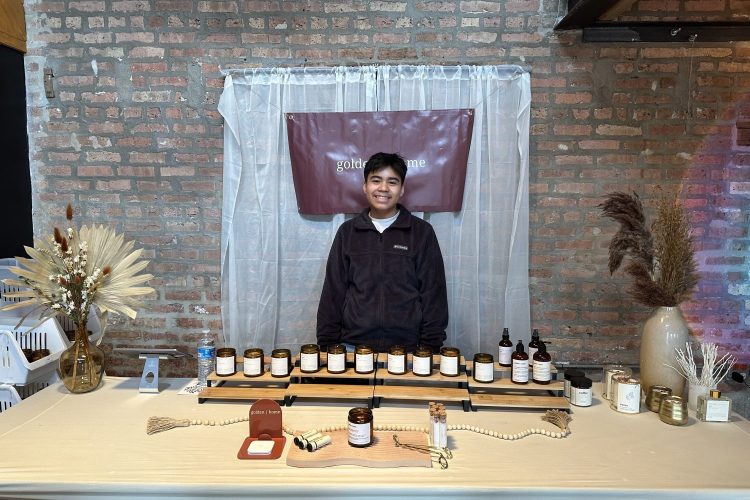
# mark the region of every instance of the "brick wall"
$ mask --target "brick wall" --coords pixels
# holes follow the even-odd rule
[[[693,331],[750,360],[750,239],[750,148],[735,147],[736,118],[750,109],[750,43],[640,44],[581,44],[579,32],[554,33],[552,27],[565,8],[564,0],[448,1],[370,1],[26,0],[29,51],[26,58],[35,231],[38,236],[63,221],[64,204],[72,202],[79,212],[78,221],[111,223],[146,248],[157,294],[135,321],[113,320],[104,346],[175,346],[192,351],[201,328],[220,329],[219,260],[222,165],[222,123],[216,109],[223,82],[219,67],[363,64],[523,64],[532,70],[531,176],[530,185],[532,322],[550,340],[555,356],[575,363],[638,362],[639,326],[651,311],[634,303],[623,293],[628,282],[621,274],[611,278],[606,270],[607,246],[615,225],[598,217],[596,206],[607,191],[636,189],[650,206],[659,186],[680,188],[694,226],[702,281],[693,301],[682,305]],[[612,12],[609,17],[644,19],[665,16],[711,19],[748,19],[749,0],[643,1]],[[110,356],[109,374],[137,374],[141,362]],[[41,77],[45,66],[54,69],[57,97],[45,99]],[[167,363],[161,369],[168,375],[195,373],[190,363]]]

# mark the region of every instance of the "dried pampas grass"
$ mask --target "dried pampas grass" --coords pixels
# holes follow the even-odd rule
[[[689,222],[676,196],[663,195],[658,201],[656,218],[651,226],[647,225],[641,200],[636,193],[613,192],[607,195],[604,202],[599,205],[602,215],[619,223],[621,227],[613,237],[609,247],[609,269],[611,274],[618,270],[627,257],[624,271],[634,279],[632,285],[627,292],[640,303],[651,307],[676,306],[689,298],[699,279],[695,263]]]

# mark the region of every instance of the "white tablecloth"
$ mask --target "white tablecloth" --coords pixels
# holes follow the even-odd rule
[[[342,496],[375,497],[496,497],[501,495],[566,497],[597,496],[677,496],[683,498],[750,497],[750,423],[735,414],[731,423],[702,423],[691,416],[688,426],[676,427],[662,423],[656,414],[646,410],[635,416],[614,412],[597,397],[592,408],[573,408],[572,435],[562,440],[535,435],[516,441],[503,441],[466,431],[451,431],[448,439],[454,454],[448,470],[421,468],[379,469],[350,466],[310,469],[286,467],[286,451],[278,461],[237,460],[236,454],[248,432],[248,422],[224,426],[179,428],[149,436],[144,432],[148,416],[219,420],[247,415],[250,403],[197,403],[196,397],[176,394],[189,381],[180,379],[162,380],[170,386],[158,394],[138,393],[138,379],[108,377],[99,390],[83,395],[71,395],[60,385],[54,385],[0,414],[0,497],[60,498],[65,495],[90,498],[147,496],[160,498],[269,496],[294,498]],[[477,425],[510,434],[532,427],[556,430],[551,424],[540,421],[541,412],[479,410],[470,414],[449,406],[448,423]],[[350,404],[314,404],[299,402],[283,410],[284,423],[296,429],[345,424]],[[426,405],[407,406],[385,405],[374,410],[375,423],[426,424]]]

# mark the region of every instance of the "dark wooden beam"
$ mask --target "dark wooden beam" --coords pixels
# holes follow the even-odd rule
[[[637,22],[619,23],[601,22],[583,28],[583,42],[668,42],[689,43],[744,41],[750,40],[750,22]]]
[[[553,29],[556,30],[568,30],[584,28],[592,24],[599,19],[599,17],[616,4],[620,0],[568,0],[568,12]]]

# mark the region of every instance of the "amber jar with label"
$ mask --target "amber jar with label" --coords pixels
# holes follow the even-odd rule
[[[243,374],[247,377],[256,377],[261,376],[264,372],[263,358],[264,356],[263,350],[259,348],[249,348],[244,351],[243,364]]]
[[[432,375],[432,349],[427,346],[421,346],[416,348],[412,358],[412,371],[414,375],[425,377]]]
[[[494,360],[492,355],[487,353],[475,353],[473,360],[473,367],[472,374],[474,381],[482,383],[489,383],[494,382]]]
[[[216,351],[216,376],[230,376],[236,374],[236,349],[229,347],[221,348]]]
[[[373,373],[375,368],[374,361],[374,353],[372,347],[365,345],[358,345],[355,349],[355,372],[361,374],[366,374]]]
[[[292,367],[291,356],[291,351],[288,349],[273,349],[271,357],[271,375],[274,377],[285,377],[289,376]]]
[[[320,367],[320,350],[318,344],[306,344],[301,346],[300,351],[300,371],[303,373],[315,373],[319,371]]]
[[[361,407],[350,409],[348,416],[348,442],[350,446],[361,448],[370,446],[373,442],[374,433],[373,416],[371,409]]]
[[[460,357],[460,350],[453,347],[443,347],[440,351],[440,374],[449,377],[455,377],[459,375]]]
[[[327,369],[328,373],[335,374],[345,373],[346,369],[346,347],[342,344],[333,344],[328,346],[327,351]]]
[[[396,375],[402,375],[406,373],[406,350],[404,346],[400,345],[394,345],[389,348],[387,360],[387,369],[388,373]]]

